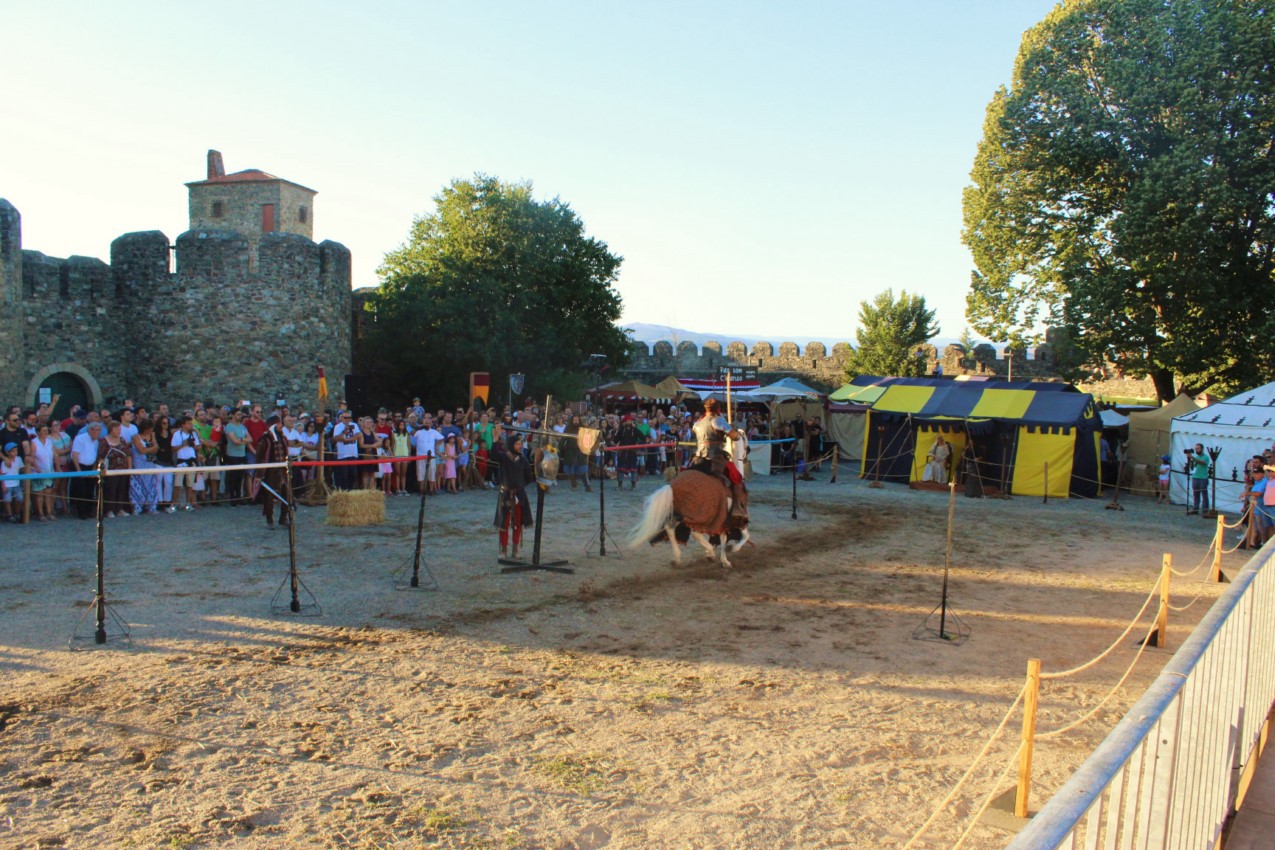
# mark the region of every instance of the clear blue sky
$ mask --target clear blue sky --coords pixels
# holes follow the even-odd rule
[[[256,167],[316,189],[315,237],[345,243],[354,254],[354,286],[374,285],[380,258],[404,241],[413,217],[433,209],[432,197],[451,179],[483,172],[511,181],[531,180],[539,198],[560,197],[575,209],[591,232],[625,258],[619,284],[625,320],[778,338],[853,339],[859,302],[888,287],[921,293],[937,311],[943,337],[961,335],[971,261],[960,241],[961,201],[991,93],[1009,79],[1021,34],[1053,8],[1048,0],[873,2],[515,2],[23,3],[10,0],[3,9],[5,93],[0,106],[0,193],[23,213],[24,247],[55,255],[108,256],[110,240],[127,231],[161,229],[173,240],[187,225],[185,182],[204,179],[206,149],[222,150],[228,172]]]

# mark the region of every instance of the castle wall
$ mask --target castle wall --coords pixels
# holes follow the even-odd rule
[[[103,386],[118,387],[127,393],[131,358],[126,339],[117,329],[120,311],[111,268],[99,259],[79,256],[64,259],[49,257],[35,251],[23,251],[23,313],[26,324],[24,349],[25,366],[20,393],[25,394],[28,374],[53,363],[65,362],[81,364]]]
[[[24,327],[25,323],[21,310],[22,296],[22,280],[21,215],[7,200],[0,199],[0,399],[19,399],[23,390]]]
[[[708,341],[699,349],[692,341],[681,342],[675,350],[667,340],[650,345],[636,341],[631,348],[630,363],[623,371],[625,376],[652,383],[671,375],[694,378],[713,378],[721,365],[756,366],[762,385],[786,377],[794,377],[815,388],[830,392],[846,383],[845,370],[852,350],[847,342],[836,343],[829,349],[822,342],[810,342],[803,350],[793,342],[781,342],[777,349],[770,342],[758,342],[749,349],[742,342],[734,341],[723,347],[720,342]],[[981,344],[968,352],[958,344],[947,345],[940,353],[935,346],[927,344],[917,348],[924,353],[926,362],[925,374],[952,377],[966,375],[1015,380],[1057,380],[1052,347],[1044,344],[1037,346],[1031,358],[1022,349],[1003,356],[991,345]],[[1117,375],[1103,375],[1102,379],[1079,385],[1084,391],[1107,396],[1156,398],[1154,387],[1150,379],[1133,379]]]
[[[322,365],[338,379],[350,369],[350,253],[344,246],[330,240],[318,245],[302,235],[279,233],[260,234],[258,269],[249,269],[250,244],[246,236],[223,230],[192,230],[178,237],[175,272],[171,270],[169,239],[158,231],[125,234],[111,244],[111,264],[89,257],[56,258],[21,249],[20,217],[16,209],[0,199],[0,341],[0,403],[34,404],[34,380],[58,371],[73,371],[111,407],[130,397],[150,407],[163,400],[176,412],[203,398],[227,404],[243,397],[268,404],[281,396],[293,404],[314,405],[317,388],[316,366]]]

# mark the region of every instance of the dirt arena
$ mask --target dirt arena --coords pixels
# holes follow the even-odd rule
[[[940,599],[948,496],[896,486],[873,490],[844,468],[834,485],[826,469],[799,487],[796,521],[787,476],[751,482],[754,543],[726,574],[700,560],[674,569],[667,546],[615,552],[656,480],[645,479],[635,492],[607,490],[608,557],[598,557],[598,496],[560,484],[546,501],[544,556],[570,558],[575,574],[500,573],[490,491],[433,497],[426,507],[425,560],[439,590],[397,590],[393,576],[413,555],[418,499],[391,498],[387,524],[362,530],[326,527],[322,507],[303,510],[297,525],[299,571],[322,615],[271,614],[289,563],[287,532],[267,530],[254,507],[107,521],[107,599],[131,629],[132,641],[93,648],[91,615],[79,628],[89,652],[66,649],[94,593],[95,524],[73,520],[0,530],[0,671],[0,848],[212,848],[900,848],[953,786],[1016,697],[1030,656],[1055,672],[1087,661],[1118,637],[1155,583],[1165,551],[1186,571],[1204,557],[1215,523],[1137,498],[1116,512],[1101,501],[957,500],[950,600],[972,635],[963,645],[912,639]],[[1219,592],[1201,573],[1174,583],[1174,604],[1201,599],[1170,620],[1168,649],[1149,649],[1115,700],[1077,731],[1037,746],[1034,803],[1057,788],[1138,696]],[[1039,728],[1045,732],[1075,719],[1107,694],[1136,653],[1132,636],[1098,666],[1043,688]],[[1017,716],[1006,742],[918,847],[949,847],[976,808],[1017,744]],[[979,825],[966,847],[1002,847],[1011,833]],[[1238,551],[1223,562],[1232,571],[1247,559]]]

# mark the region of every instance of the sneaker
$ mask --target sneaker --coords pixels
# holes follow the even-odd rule
[[[170,514],[175,512],[176,508],[172,505],[168,505],[164,510],[165,512]]]
[[[134,516],[138,516],[142,515],[143,511],[140,507],[139,508],[135,508],[133,514]]]
[[[188,504],[183,507],[184,512],[185,511],[193,511],[195,510],[194,506]]]
[[[104,514],[104,518],[115,518],[115,513],[110,511],[109,511]]]

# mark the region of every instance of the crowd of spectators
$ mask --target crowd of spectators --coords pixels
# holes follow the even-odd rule
[[[255,500],[261,485],[261,474],[244,466],[254,464],[269,418],[277,415],[291,458],[377,461],[364,465],[339,465],[322,469],[324,484],[333,489],[382,489],[388,497],[418,493],[452,495],[498,487],[499,465],[488,462],[494,445],[506,442],[512,431],[531,432],[523,447],[530,458],[539,446],[552,442],[560,451],[562,476],[573,488],[611,481],[635,488],[639,478],[689,464],[695,410],[683,404],[633,408],[627,412],[593,415],[581,403],[545,411],[529,399],[522,407],[468,411],[463,408],[427,410],[419,398],[402,410],[378,409],[374,414],[358,415],[343,402],[323,414],[244,402],[233,405],[199,401],[175,414],[162,402],[151,408],[127,401],[117,410],[74,407],[65,419],[52,418],[47,404],[35,409],[8,408],[0,434],[0,476],[106,469],[166,470],[156,474],[103,477],[104,518],[111,519],[243,505]],[[9,521],[53,522],[62,517],[92,518],[97,516],[98,478],[47,478],[1,482],[5,518]],[[766,415],[738,416],[750,439],[799,437],[812,458],[823,452],[817,421],[779,424],[772,436]],[[575,433],[583,427],[601,431],[601,440],[586,458],[575,439],[549,436]],[[315,467],[294,469],[294,488],[307,488],[317,480]],[[794,443],[777,446],[777,464],[795,463]],[[412,456],[428,456],[428,460],[394,462]]]

